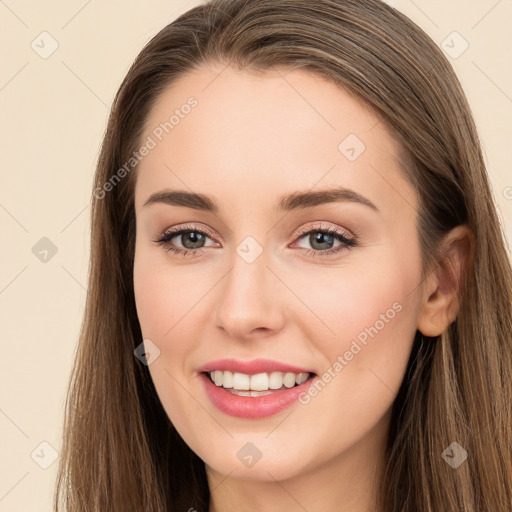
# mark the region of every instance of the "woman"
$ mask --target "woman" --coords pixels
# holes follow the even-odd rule
[[[214,0],[190,10],[158,33],[137,57],[115,98],[95,176],[88,301],[69,394],[55,504],[57,510],[145,511],[314,510],[358,511],[504,511],[512,509],[511,376],[512,287],[511,272],[471,111],[452,68],[436,45],[413,22],[380,1]]]

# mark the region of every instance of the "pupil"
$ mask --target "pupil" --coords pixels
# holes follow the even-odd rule
[[[310,242],[313,248],[318,241],[322,246],[322,240],[324,245],[326,244],[330,245],[327,247],[323,246],[316,248],[325,249],[329,249],[331,244],[333,243],[333,237],[328,234],[317,232],[319,233],[313,234],[310,237]]]
[[[193,249],[196,248],[200,247],[200,243],[204,240],[204,236],[202,234],[195,232],[190,232],[182,235],[182,244],[187,248]],[[192,247],[188,246],[185,242],[188,236],[189,240],[190,238],[193,245]]]

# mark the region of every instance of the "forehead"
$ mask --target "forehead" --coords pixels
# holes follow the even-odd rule
[[[409,208],[416,203],[415,193],[399,166],[401,147],[377,116],[348,92],[322,77],[308,72],[281,68],[267,71],[241,70],[218,65],[198,68],[180,77],[161,94],[153,106],[146,120],[142,141],[152,140],[155,146],[139,163],[136,191],[136,205],[140,206],[150,193],[166,187],[205,192],[219,197],[236,194],[239,208],[256,201],[260,206],[272,197],[299,190],[343,185],[371,197],[372,201],[383,206],[391,201],[405,201]]]

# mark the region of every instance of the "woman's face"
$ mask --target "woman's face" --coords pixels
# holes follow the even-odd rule
[[[402,381],[417,326],[421,292],[421,269],[417,229],[417,195],[398,167],[399,147],[377,117],[344,90],[317,76],[297,70],[262,73],[203,67],[183,76],[160,96],[146,121],[136,185],[136,239],[134,283],[138,316],[150,359],[149,369],[164,410],[186,443],[215,472],[248,480],[282,480],[350,460],[352,468],[377,460],[387,434],[392,404]],[[299,387],[290,387],[305,377],[286,373],[315,373]],[[247,386],[261,390],[254,396],[240,396]],[[217,385],[211,381],[204,370],[216,370]],[[257,359],[271,360],[258,365],[242,365]],[[184,234],[168,233],[183,228]],[[214,363],[226,359],[232,364]]]

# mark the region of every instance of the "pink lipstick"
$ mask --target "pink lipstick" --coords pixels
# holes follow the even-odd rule
[[[225,359],[210,362],[198,369],[206,393],[211,402],[222,412],[235,417],[256,419],[274,415],[295,403],[300,395],[305,392],[312,383],[317,374],[308,368],[304,368],[266,359],[258,359],[250,361],[244,361],[232,359]]]

